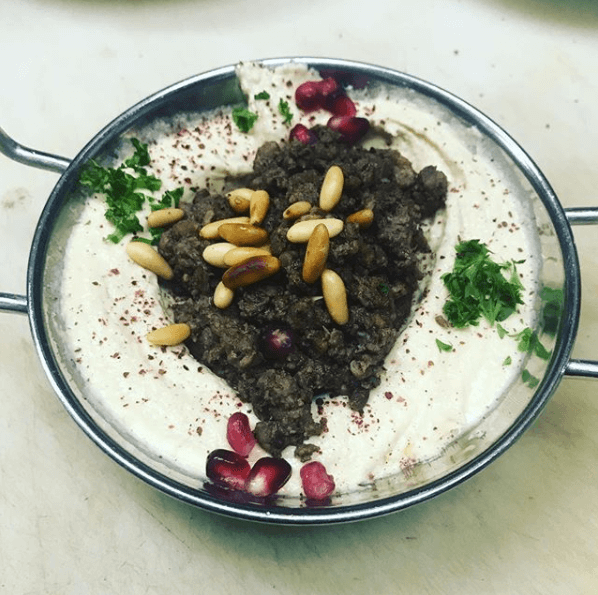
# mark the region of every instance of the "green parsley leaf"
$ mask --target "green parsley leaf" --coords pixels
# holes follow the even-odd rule
[[[443,342],[438,339],[436,339],[436,344],[438,348],[440,351],[449,352],[453,350],[453,345],[449,344]]]
[[[383,295],[388,295],[390,289],[388,285],[382,282],[378,284],[378,291]]]
[[[235,108],[232,113],[232,117],[235,124],[236,124],[240,131],[245,133],[249,132],[255,123],[258,118],[258,115],[250,111],[246,108]]]
[[[501,365],[506,366],[511,365],[512,361],[512,360],[511,356],[507,356],[503,362],[503,364]]]
[[[180,187],[174,190],[166,191],[162,198],[159,202],[154,202],[150,205],[152,210],[159,210],[165,208],[174,207],[178,207],[181,198],[184,192],[184,188]]]
[[[514,262],[496,263],[490,257],[490,250],[478,240],[459,242],[456,248],[457,255],[452,273],[445,273],[442,278],[449,292],[449,297],[444,307],[444,313],[453,326],[461,328],[471,325],[478,325],[480,318],[484,317],[491,325],[503,321],[515,312],[517,305],[522,303],[522,285],[519,279]],[[508,280],[503,271],[509,274]]]
[[[518,351],[534,354],[544,360],[548,360],[550,358],[551,352],[542,345],[537,333],[528,327],[514,336],[518,341]]]
[[[497,332],[498,334],[501,339],[508,335],[508,331],[499,323],[496,324]]]
[[[278,105],[278,109],[281,115],[283,116],[285,124],[289,124],[292,120],[293,116],[292,112],[290,110],[289,103],[281,98]]]
[[[542,301],[541,315],[540,320],[540,326],[545,333],[553,337],[557,332],[564,306],[564,294],[562,289],[558,288],[543,287],[540,293],[540,297]]]
[[[255,95],[254,94],[254,99],[259,100],[266,100],[270,98],[270,94],[268,92],[264,91],[263,91],[259,93]]]
[[[530,388],[534,388],[539,384],[540,380],[535,376],[531,374],[528,370],[524,369],[522,372],[522,379],[524,383],[525,384]]]

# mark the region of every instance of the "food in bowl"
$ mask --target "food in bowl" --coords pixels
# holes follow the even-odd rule
[[[502,262],[517,262],[516,271],[530,295],[537,291],[538,252],[530,214],[488,155],[471,155],[469,132],[440,117],[407,91],[378,89],[361,91],[348,90],[357,112],[377,134],[363,137],[362,146],[397,149],[416,173],[432,166],[434,172],[445,172],[447,180],[446,206],[416,227],[431,250],[421,283],[411,287],[415,300],[410,300],[406,319],[365,399],[349,395],[322,395],[309,404],[311,417],[322,432],[304,432],[296,442],[273,444],[264,439],[248,455],[249,467],[272,454],[289,464],[279,495],[303,495],[302,472],[308,458],[323,465],[320,478],[334,478],[334,489],[345,494],[386,476],[402,472],[407,483],[414,464],[432,459],[491,409],[515,377],[520,375],[524,353],[506,336],[533,327],[536,315],[531,299],[518,305],[516,315],[500,331],[486,320],[462,330],[446,322],[444,307],[448,296],[444,276],[453,270],[456,246],[461,240],[478,239]],[[227,456],[219,452],[216,462],[212,453],[225,449],[228,424],[235,414],[245,414],[251,429],[262,423],[249,399],[242,400],[219,373],[202,362],[202,351],[194,358],[188,345],[156,346],[147,340],[146,333],[169,325],[177,315],[181,320],[180,298],[170,298],[155,275],[128,259],[122,245],[104,241],[114,230],[105,219],[103,198],[95,195],[87,201],[81,223],[73,231],[65,259],[64,314],[77,367],[108,418],[161,461],[203,481],[206,460],[224,465]],[[319,80],[319,75],[298,64],[272,69],[256,64],[243,64],[238,67],[239,80],[247,94],[248,106],[241,113],[223,109],[209,114],[194,114],[130,133],[147,145],[152,159],[146,169],[162,181],[162,191],[184,187],[183,205],[193,202],[196,191],[219,195],[238,186],[240,176],[260,190],[252,171],[258,149],[270,141],[285,146],[291,130],[308,143],[321,132],[324,145],[330,116],[325,110],[303,111],[293,104],[295,90],[302,83]],[[312,309],[328,315],[317,285],[307,283]],[[165,253],[170,231],[166,233],[162,248]]]

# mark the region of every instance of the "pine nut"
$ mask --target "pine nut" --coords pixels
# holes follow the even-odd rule
[[[225,223],[219,227],[219,234],[221,238],[237,246],[260,246],[267,242],[268,238],[268,232],[262,228],[254,226],[248,223]]]
[[[360,228],[364,229],[369,227],[373,223],[374,215],[373,211],[370,209],[364,209],[347,216],[347,223],[357,223]]]
[[[270,201],[269,194],[263,190],[257,190],[251,194],[249,211],[250,215],[250,224],[255,225],[261,224],[265,218],[269,207]]]
[[[177,345],[185,341],[191,335],[191,328],[186,323],[180,323],[176,324],[173,324],[157,329],[148,333],[146,337],[149,342],[155,345],[164,346],[170,346]]]
[[[213,300],[215,306],[220,309],[225,309],[232,303],[234,296],[234,291],[225,286],[221,280],[218,284],[215,289]]]
[[[207,224],[200,229],[199,234],[202,238],[207,239],[215,239],[219,238],[219,230],[220,226],[226,223],[249,223],[249,217],[245,216],[236,217],[228,218],[211,222]]]
[[[283,218],[288,220],[289,219],[294,219],[298,218],[303,215],[307,214],[311,209],[312,205],[307,201],[299,201],[290,205],[283,213]]]
[[[293,243],[303,243],[308,241],[315,227],[319,224],[324,224],[328,230],[330,238],[334,237],[340,233],[343,230],[344,224],[342,220],[334,218],[323,218],[319,219],[305,220],[296,223],[289,228],[287,232],[287,239]]]
[[[268,247],[264,246],[260,247],[244,246],[239,247],[235,247],[224,255],[224,264],[229,267],[234,266],[251,257],[258,256],[265,256],[270,255],[270,251]]]
[[[229,204],[234,211],[239,214],[249,212],[250,200],[253,190],[249,188],[239,188],[229,192],[227,196]]]
[[[228,252],[236,247],[235,245],[227,242],[220,242],[207,246],[202,253],[203,258],[207,263],[220,268],[227,268],[228,265],[224,263],[224,257]]]
[[[252,257],[228,269],[224,274],[222,278],[222,283],[228,288],[233,290],[239,287],[244,287],[266,278],[276,273],[280,268],[280,261],[274,256],[269,255],[267,256],[260,256]]]
[[[153,228],[158,228],[167,226],[175,223],[181,220],[184,215],[184,210],[177,208],[163,208],[151,212],[148,216],[147,221],[148,227]]]
[[[342,170],[339,166],[333,165],[328,170],[326,174],[320,190],[319,205],[322,210],[329,211],[333,209],[338,203],[342,194],[344,182],[344,176]]]
[[[139,265],[161,277],[168,280],[173,278],[173,272],[170,266],[164,258],[153,248],[147,243],[139,241],[130,241],[126,248],[126,251],[130,258]]]
[[[335,272],[329,269],[325,269],[321,275],[321,281],[324,300],[331,318],[339,325],[343,325],[347,323],[349,319],[349,314],[346,291],[344,283],[341,277]]]
[[[302,274],[303,280],[308,283],[314,283],[320,276],[326,265],[329,251],[329,233],[327,227],[322,224],[318,224],[314,229],[308,241],[303,265]]]

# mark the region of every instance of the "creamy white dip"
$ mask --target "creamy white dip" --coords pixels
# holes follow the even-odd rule
[[[323,462],[340,492],[349,492],[380,477],[409,472],[415,462],[432,460],[454,439],[473,426],[494,407],[515,376],[521,373],[522,356],[512,340],[503,339],[485,323],[462,331],[438,325],[447,294],[440,275],[452,269],[457,239],[478,239],[488,245],[497,260],[526,260],[518,266],[528,297],[537,291],[538,255],[532,218],[492,158],[478,148],[479,133],[443,118],[412,91],[380,90],[368,95],[352,92],[359,114],[393,135],[393,146],[411,160],[416,170],[435,164],[450,179],[447,206],[426,229],[437,259],[426,292],[387,360],[386,373],[380,386],[372,391],[363,416],[351,411],[343,397],[314,404],[314,417],[326,416],[328,432],[310,440],[322,449],[313,457]],[[62,310],[74,361],[85,382],[87,401],[132,441],[163,464],[197,479],[198,486],[204,478],[206,455],[215,448],[226,448],[226,422],[232,412],[245,411],[254,425],[257,420],[248,406],[241,403],[227,384],[194,359],[183,346],[156,349],[145,338],[148,331],[168,323],[156,278],[129,260],[124,250],[125,240],[116,246],[104,239],[113,230],[105,218],[102,196],[88,199],[79,224],[74,227],[65,253]],[[148,143],[152,162],[149,171],[163,180],[163,190],[185,186],[184,200],[191,200],[194,188],[222,189],[226,175],[249,172],[256,150],[264,141],[288,138],[289,128],[277,109],[280,98],[289,102],[294,116],[292,123],[325,123],[329,115],[324,112],[302,114],[294,107],[294,90],[301,82],[320,78],[298,64],[273,71],[250,63],[238,66],[238,74],[249,101],[249,109],[260,116],[249,134],[240,133],[231,121],[230,111],[191,116],[131,134]],[[504,326],[513,331],[534,324],[534,306],[530,298]],[[290,447],[284,454],[294,468],[293,476],[281,493],[300,495],[299,463]],[[255,94],[265,90],[271,95],[268,101],[254,99]],[[435,340],[454,346],[451,352],[441,351]],[[250,456],[250,462],[265,454],[258,446]]]

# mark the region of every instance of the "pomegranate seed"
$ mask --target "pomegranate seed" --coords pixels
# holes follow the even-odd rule
[[[317,143],[317,138],[315,134],[305,126],[302,124],[297,124],[291,129],[290,134],[290,140],[295,139],[302,143],[306,145],[311,145]]]
[[[298,108],[307,112],[321,108],[323,99],[320,87],[320,81],[308,81],[298,86],[295,92],[295,101]]]
[[[306,464],[301,468],[300,473],[304,493],[308,499],[321,500],[326,498],[331,495],[335,488],[334,478],[328,474],[324,465],[316,460]]]
[[[332,106],[335,100],[340,96],[344,96],[345,94],[344,90],[338,82],[333,77],[328,77],[319,82],[319,89],[321,96],[321,106],[330,111],[332,111]]]
[[[266,329],[262,337],[262,349],[265,356],[269,359],[274,359],[281,360],[288,356],[294,349],[295,344],[293,332],[287,327],[283,325],[279,326],[272,326]]]
[[[356,107],[354,103],[348,96],[344,95],[340,95],[335,98],[331,105],[330,111],[336,116],[355,116],[357,112]]]
[[[246,481],[251,471],[251,467],[245,458],[234,452],[223,449],[218,449],[213,451],[208,455],[206,463],[206,474],[208,478],[217,484],[233,489],[244,489]]]
[[[358,141],[366,134],[369,129],[369,121],[365,118],[350,116],[332,116],[328,121],[327,126],[333,130],[338,131],[341,135],[342,140],[352,144]]]
[[[229,444],[236,453],[244,457],[248,456],[256,443],[256,440],[251,429],[248,416],[241,412],[236,412],[230,416],[227,425],[227,439]]]
[[[290,464],[285,460],[280,458],[264,457],[256,461],[250,472],[245,485],[245,490],[254,496],[265,497],[275,494],[289,479],[292,471]]]

